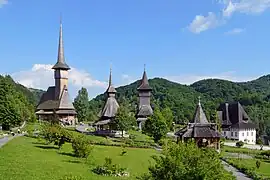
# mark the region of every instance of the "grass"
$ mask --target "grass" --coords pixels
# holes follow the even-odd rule
[[[270,161],[268,160],[259,160],[261,161],[261,165],[259,169],[256,168],[256,163],[257,159],[253,158],[255,159],[241,159],[229,158],[228,160],[234,164],[239,164],[246,167],[250,168],[254,168],[256,173],[264,177],[270,178],[270,170],[269,172],[270,166]]]
[[[132,130],[131,130],[128,132],[131,138],[133,138],[134,141],[148,142],[152,143],[154,142],[153,138],[150,137],[144,134],[143,134],[140,132]]]
[[[17,137],[5,145],[0,150],[0,179],[11,180],[48,180],[46,179],[55,180],[60,180],[65,176],[69,176],[71,175],[80,177],[84,180],[104,180],[125,179],[125,178],[99,176],[90,171],[98,164],[103,164],[105,156],[112,158],[113,162],[127,168],[131,176],[127,179],[136,179],[135,177],[147,171],[149,164],[151,160],[150,156],[158,153],[152,149],[127,148],[127,153],[123,156],[119,156],[123,149],[119,147],[103,146],[95,146],[90,157],[86,160],[73,157],[71,144],[65,144],[61,150],[56,149],[54,146],[40,144],[36,139],[27,137]]]
[[[262,151],[261,150],[251,149],[241,147],[241,148],[229,146],[223,146],[222,151],[236,153],[248,154],[253,155],[260,154]]]

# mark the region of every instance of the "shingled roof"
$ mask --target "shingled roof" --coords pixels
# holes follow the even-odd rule
[[[109,83],[108,87],[106,91],[108,93],[116,93],[117,92],[113,85],[112,84],[112,71],[110,67]]]
[[[138,88],[136,89],[139,90],[147,90],[151,91],[152,89],[149,84],[147,76],[145,69],[143,75],[143,76],[141,80],[141,82]]]
[[[56,114],[58,109],[62,111],[58,111],[62,114],[64,113],[71,114],[76,114],[75,108],[74,107],[70,100],[69,94],[67,89],[65,86],[62,92],[59,100],[56,100],[55,97],[55,86],[52,86],[47,89],[47,90],[42,96],[38,105],[36,109],[38,112],[42,112],[38,110],[40,110],[51,111],[56,110]]]
[[[177,136],[187,138],[197,138],[195,137],[208,138],[213,137],[217,138],[221,137],[220,133],[217,131],[217,127],[215,123],[209,123],[203,110],[201,106],[200,99],[197,105],[196,110],[194,114],[194,117],[188,125],[181,129],[177,132],[174,134]]]
[[[110,70],[109,81],[109,85],[106,91],[107,95],[107,99],[102,110],[99,115],[101,120],[108,119],[112,119],[116,114],[119,107],[119,105],[116,99],[115,100],[115,95],[116,91],[112,84],[112,77],[111,68]]]
[[[153,113],[152,107],[149,105],[142,105],[139,110],[137,114],[138,117],[144,117],[151,116]]]
[[[200,101],[200,98],[199,101],[197,105],[196,110],[194,114],[193,121],[192,119],[191,123],[196,123],[205,124],[209,123],[205,114],[202,108]]]
[[[251,128],[256,128],[256,126],[255,124],[251,122],[250,118],[247,114],[242,106],[239,102],[234,102],[236,103],[229,103],[231,104],[225,103],[221,104],[217,110],[218,110],[220,122],[222,123],[222,127],[229,126],[236,128],[244,129]]]
[[[62,23],[60,20],[60,26],[59,39],[58,52],[58,56],[56,64],[51,68],[53,69],[57,69],[68,70],[71,68],[66,64],[65,60],[64,53],[63,36]]]

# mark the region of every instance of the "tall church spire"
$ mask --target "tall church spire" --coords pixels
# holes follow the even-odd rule
[[[68,70],[71,68],[66,64],[64,54],[63,35],[62,21],[62,17],[60,17],[60,24],[59,37],[58,52],[58,56],[56,64],[54,65],[52,69],[53,69],[57,70],[56,69]]]
[[[144,70],[143,77],[142,77],[140,86],[136,89],[138,90],[150,90],[151,92],[152,89],[149,84],[145,68],[145,63],[144,66]]]
[[[109,79],[108,88],[106,92],[107,92],[110,97],[111,95],[116,93],[117,92],[113,86],[112,83],[112,69],[110,66],[110,70]]]
[[[112,84],[112,68],[110,66],[110,70],[109,81],[109,86],[113,85]]]

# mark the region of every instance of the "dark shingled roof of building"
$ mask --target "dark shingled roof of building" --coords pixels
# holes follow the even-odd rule
[[[151,116],[153,113],[152,107],[149,105],[142,105],[139,110],[137,114],[137,116],[143,116],[141,117]]]
[[[175,133],[175,135],[182,137],[191,138],[195,138],[199,137],[204,138],[217,137],[221,137],[221,135],[216,129],[216,124],[210,123],[206,124],[190,123],[187,126]]]
[[[239,102],[234,102],[236,103],[229,103],[231,104],[225,103],[221,104],[218,108],[217,110],[218,110],[220,122],[222,123],[222,127],[225,127],[230,126],[234,128],[246,129],[251,128],[256,128],[256,124],[252,123],[249,117],[242,106]]]
[[[112,69],[110,68],[109,82],[108,88],[107,88],[106,92],[109,93],[116,93],[117,92],[115,88],[113,87],[112,82]]]
[[[58,56],[57,63],[51,68],[53,69],[57,69],[68,70],[71,68],[66,64],[64,54],[63,35],[62,28],[62,24],[60,21],[60,26],[59,39],[58,52]]]
[[[137,89],[138,90],[146,90],[151,91],[152,89],[149,84],[148,80],[145,69],[143,75],[143,76],[141,80],[141,83]]]
[[[217,131],[217,127],[215,123],[209,123],[203,110],[201,106],[200,100],[199,98],[199,102],[196,108],[196,111],[195,111],[193,120],[185,127],[181,129],[177,132],[174,134],[177,136],[189,138],[194,138],[198,137],[205,138],[215,137],[217,138],[221,137],[220,133]]]
[[[200,100],[199,101],[196,108],[193,119],[191,122],[192,123],[194,123],[207,124],[208,122],[207,118],[203,110],[201,105]]]
[[[116,114],[119,107],[119,105],[115,98],[113,97],[108,97],[104,106],[101,112],[101,119],[111,118],[115,117]]]
[[[60,112],[63,114],[64,111],[68,112],[67,113],[71,112],[72,114],[76,114],[75,109],[73,105],[70,100],[68,91],[67,90],[65,86],[63,90],[59,100],[56,100],[55,95],[55,86],[52,86],[47,89],[47,90],[42,96],[38,105],[36,109],[37,111],[42,110],[52,110],[50,111],[57,110],[63,110],[58,112]]]
[[[99,114],[101,120],[102,120],[115,117],[116,114],[119,107],[119,105],[116,99],[115,100],[115,95],[116,91],[114,87],[112,85],[112,77],[111,68],[110,71],[109,80],[109,84],[108,88],[106,92],[108,96],[105,104],[102,110]]]

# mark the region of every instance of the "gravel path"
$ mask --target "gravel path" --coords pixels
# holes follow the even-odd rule
[[[0,148],[4,145],[11,140],[16,137],[22,136],[25,134],[17,134],[14,136],[6,136],[0,139]]]
[[[222,161],[222,165],[223,164],[225,169],[228,171],[232,172],[233,174],[237,179],[238,180],[252,180],[252,179],[248,177],[237,169],[230,165],[224,161]]]
[[[245,144],[244,145],[243,147],[245,148],[252,149],[256,149],[260,150],[261,149],[260,145]],[[224,145],[229,146],[231,146],[236,147],[236,143],[234,142],[224,142]],[[270,150],[270,146],[263,146],[263,150]]]

